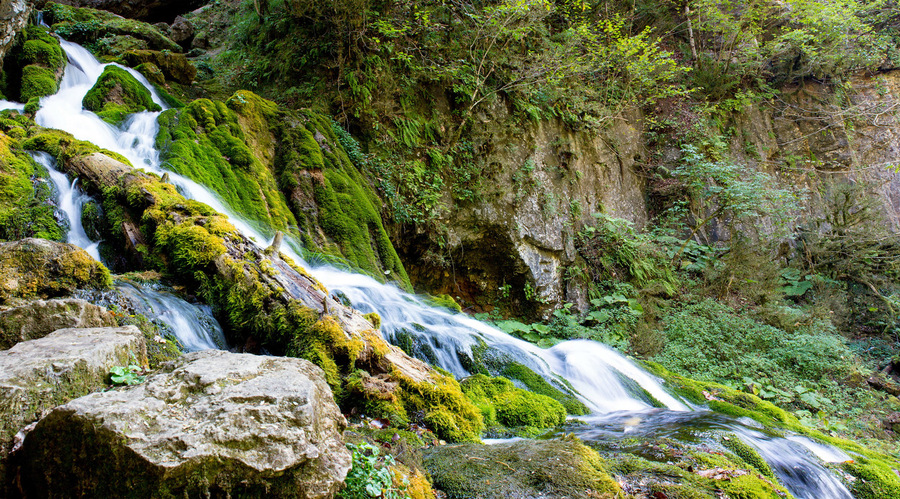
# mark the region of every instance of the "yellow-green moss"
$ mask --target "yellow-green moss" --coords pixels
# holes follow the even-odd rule
[[[84,108],[96,112],[99,117],[114,125],[118,125],[130,114],[145,111],[160,111],[161,107],[153,101],[150,92],[136,79],[127,71],[115,65],[111,65],[106,67],[92,88],[87,92],[82,102]]]
[[[461,386],[464,394],[480,409],[486,425],[498,424],[507,427],[532,427],[538,429],[551,428],[563,423],[566,417],[566,412],[563,405],[549,397],[529,392],[514,386],[510,380],[501,377],[491,378],[481,374],[477,374],[462,381]]]
[[[531,392],[547,396],[559,402],[564,406],[567,413],[574,415],[585,415],[590,413],[590,410],[576,397],[570,393],[566,393],[550,384],[548,381],[523,364],[512,362],[503,367],[500,373],[504,377],[522,382]]]
[[[15,297],[29,298],[33,297],[46,298],[71,294],[75,289],[87,287],[101,289],[108,289],[112,283],[109,270],[99,262],[95,261],[82,249],[62,243],[53,243],[37,239],[25,239],[0,246],[0,301]]]
[[[842,464],[845,471],[857,478],[849,485],[853,494],[857,499],[876,499],[900,497],[900,477],[898,477],[899,468],[879,459],[858,458],[857,460]]]
[[[379,314],[375,312],[370,312],[372,313],[364,314],[364,317],[372,324],[374,329],[378,330],[381,326],[381,318]]]
[[[47,152],[61,163],[64,163],[70,159],[98,152],[102,153],[130,166],[128,159],[117,153],[100,148],[89,142],[76,139],[69,133],[60,130],[39,128],[31,131],[30,135],[22,144],[23,149]]]
[[[434,481],[435,488],[445,492],[451,499],[478,497],[482,499],[516,497],[615,497],[622,493],[619,485],[609,474],[607,464],[599,454],[572,436],[561,439],[537,441],[520,441],[511,443],[486,446],[474,445],[455,445],[441,446],[425,451],[425,464]]]

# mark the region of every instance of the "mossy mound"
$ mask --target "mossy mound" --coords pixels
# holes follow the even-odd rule
[[[22,141],[22,149],[46,152],[52,156],[61,164],[71,159],[99,152],[130,166],[128,159],[119,154],[99,147],[89,142],[76,139],[69,133],[59,130],[35,127],[33,122],[29,122],[22,126],[27,128],[28,137]]]
[[[306,249],[341,257],[354,266],[381,280],[392,280],[409,289],[409,279],[382,224],[378,198],[349,158],[327,118],[316,114],[286,111],[248,91],[239,91],[224,103],[205,99],[193,101],[182,109],[168,111],[160,116],[161,129],[156,141],[167,167],[213,189],[243,216],[282,231],[298,226]]]
[[[23,152],[16,141],[4,133],[0,131],[0,241],[7,241],[30,237],[61,241],[65,234],[65,229],[56,218],[51,204],[52,190],[48,173],[27,154]]]
[[[38,26],[30,26],[23,30],[11,51],[4,60],[3,75],[0,81],[0,90],[7,98],[24,102],[56,93],[67,60],[58,40],[49,33],[46,28]]]
[[[241,117],[225,103],[203,99],[198,99],[179,110],[170,110],[159,116],[160,131],[157,137],[157,144],[166,167],[190,178],[212,189],[233,209],[241,215],[254,221],[263,223],[275,230],[288,231],[296,222],[279,191],[275,179],[265,163],[271,155],[271,144],[261,143],[246,133],[241,125]]]
[[[75,7],[54,3],[48,3],[43,11],[44,19],[50,26],[51,30],[67,40],[82,44],[97,55],[118,57],[126,50],[138,48],[181,52],[181,47],[162,33],[158,28],[149,24],[130,19],[126,19],[105,11]]]
[[[491,378],[480,373],[463,380],[461,384],[463,392],[480,410],[489,431],[497,425],[512,429],[513,433],[528,435],[540,430],[551,428],[563,423],[566,417],[566,411],[562,404],[544,395],[532,393],[514,386],[512,382],[502,377]]]
[[[573,437],[539,441],[518,441],[510,443],[493,445],[457,445],[439,446],[425,451],[425,464],[433,479],[435,488],[445,492],[450,499],[477,497],[481,498],[538,497],[550,498],[583,497],[613,497],[621,492],[620,486],[609,476],[606,463],[597,453]]]
[[[53,242],[41,239],[26,238],[15,242],[0,243],[0,302],[16,297],[21,298],[49,298],[68,295],[78,288],[87,287],[105,289],[111,286],[110,272],[100,263],[94,260],[83,250],[69,244]]]
[[[153,102],[151,94],[144,86],[127,71],[115,65],[111,65],[106,67],[94,85],[85,96],[82,102],[84,108],[95,112],[105,121],[114,125],[118,125],[130,114],[145,111],[161,111],[161,107]]]
[[[126,64],[132,67],[137,67],[143,64],[153,64],[160,70],[166,79],[172,80],[185,85],[190,85],[197,76],[197,68],[188,60],[184,54],[175,53],[168,51],[136,50],[132,50],[123,53],[123,59]],[[165,82],[159,82],[160,85]]]
[[[681,447],[677,442],[668,440],[657,444],[648,443],[644,445],[658,454],[653,461],[630,453],[616,452],[604,454],[610,470],[627,489],[644,491],[650,497],[664,497],[690,499],[712,499],[723,497],[746,499],[781,499],[793,497],[789,492],[772,479],[747,466],[738,458],[710,449],[689,449]]]

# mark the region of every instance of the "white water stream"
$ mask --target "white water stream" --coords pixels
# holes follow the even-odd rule
[[[462,359],[473,357],[473,351],[486,345],[491,353],[524,364],[552,381],[569,383],[594,414],[588,421],[596,431],[608,436],[601,428],[620,420],[638,423],[622,426],[622,431],[652,432],[658,430],[653,421],[659,420],[688,422],[709,412],[695,410],[667,392],[657,379],[620,354],[601,344],[584,340],[566,342],[545,350],[462,315],[427,306],[414,296],[370,278],[328,267],[316,267],[309,270],[333,293],[343,294],[360,312],[376,312],[381,315],[384,335],[395,341],[402,335],[413,338],[425,359],[459,377],[469,375]],[[79,138],[123,155],[137,167],[163,175],[154,145],[158,130],[157,113],[147,112],[135,114],[120,129],[105,123],[94,114],[81,108],[81,100],[105,67],[80,45],[63,41],[61,45],[70,59],[60,89],[56,95],[43,98],[36,119],[40,125],[64,130]],[[784,485],[799,499],[852,498],[845,487],[823,466],[818,455],[836,455],[839,451],[814,441],[800,442],[768,436],[730,419],[725,426],[759,451],[773,467]],[[261,232],[226,206],[209,189],[170,171],[169,179],[185,196],[205,203],[228,217],[235,227],[261,247],[267,244],[273,234]],[[81,222],[76,200],[67,210],[73,229]],[[286,244],[281,249],[298,264],[308,267],[301,257]],[[142,76],[129,69],[154,94],[154,100],[165,109],[165,105]],[[69,236],[73,243],[90,247],[94,242],[80,240],[78,234]],[[174,307],[163,300],[156,307]],[[591,440],[590,431],[583,431],[583,438]],[[213,338],[202,347],[215,347]],[[20,104],[10,103],[7,107],[21,109]],[[75,186],[64,180],[61,185]]]

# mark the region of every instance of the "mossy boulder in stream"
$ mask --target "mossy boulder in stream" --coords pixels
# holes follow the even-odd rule
[[[561,498],[590,497],[615,497],[622,490],[609,474],[606,463],[597,453],[573,437],[551,440],[521,441],[492,445],[452,445],[435,447],[425,452],[425,466],[432,476],[435,488],[445,492],[450,499],[457,499],[477,497],[484,499],[519,497]]]
[[[463,395],[456,380],[403,353],[399,348],[388,345],[365,316],[333,299],[321,285],[274,247],[263,251],[240,233],[222,216],[204,204],[184,198],[174,186],[75,141],[35,128],[27,142],[52,150],[61,161],[60,167],[79,177],[85,190],[101,199],[112,237],[132,258],[132,265],[154,268],[212,304],[216,317],[229,334],[229,343],[253,352],[265,348],[269,353],[302,356],[320,366],[347,410],[361,409],[369,398],[387,402],[380,407],[400,413],[407,420],[430,426],[441,438],[456,441],[478,441],[483,423],[478,409]],[[353,375],[364,370],[381,383],[361,386],[361,390],[348,389]]]
[[[87,287],[104,289],[111,285],[110,273],[101,263],[95,260],[82,249],[70,244],[60,243],[39,239],[28,238],[13,242],[0,243],[0,304],[12,298],[49,298],[71,294],[76,288]]]
[[[504,436],[507,431],[524,436],[530,436],[563,423],[566,418],[566,411],[562,404],[547,396],[529,392],[514,386],[512,382],[502,377],[490,378],[481,373],[462,380],[461,385],[464,394],[480,409],[488,430]]]
[[[8,98],[24,102],[56,93],[67,60],[58,40],[48,32],[46,28],[39,26],[28,26],[20,35],[13,49],[4,61],[2,80],[0,80],[0,90]]]
[[[94,85],[85,96],[82,102],[84,108],[95,112],[105,121],[114,125],[118,125],[130,114],[145,111],[160,111],[161,107],[153,101],[150,92],[133,76],[127,71],[115,65],[111,65],[106,67]]]

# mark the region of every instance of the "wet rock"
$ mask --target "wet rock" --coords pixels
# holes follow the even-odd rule
[[[125,53],[124,59],[128,65],[135,66],[148,63],[156,65],[162,72],[166,79],[172,80],[184,84],[189,84],[194,81],[197,75],[197,68],[188,60],[184,54],[150,50],[133,50]]]
[[[82,249],[70,244],[54,242],[41,239],[27,238],[13,242],[0,243],[0,304],[14,297],[27,298],[33,297],[46,298],[69,295],[76,289],[82,287],[107,288],[112,284],[109,272],[101,263],[94,260]]]
[[[23,488],[29,497],[61,496],[122,497],[145,491],[165,491],[170,496],[291,497],[309,498],[330,497],[339,489],[350,466],[350,456],[340,436],[346,426],[320,369],[305,360],[211,351],[186,355],[140,385],[86,396],[51,411],[25,439],[20,458]]]
[[[22,342],[7,350],[0,352],[0,477],[4,476],[6,457],[12,445],[14,435],[23,427],[35,421],[45,412],[60,404],[105,386],[107,376],[111,368],[118,365],[126,365],[133,362],[146,363],[146,347],[144,337],[135,326],[117,328],[99,328],[61,329],[41,339]]]
[[[7,349],[22,341],[37,339],[41,338],[57,330],[67,328],[81,328],[112,327],[116,325],[115,319],[111,313],[104,308],[94,305],[83,300],[69,299],[37,300],[6,310],[0,311],[0,350]]]

